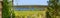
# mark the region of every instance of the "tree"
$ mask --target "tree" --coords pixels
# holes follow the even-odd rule
[[[59,0],[49,0],[49,3],[47,9],[49,10],[45,13],[47,13],[47,18],[56,18],[56,17],[60,15],[58,14],[60,9],[59,8],[58,3],[57,5],[58,1]],[[58,9],[59,9],[59,10],[58,11]]]
[[[7,1],[9,0],[3,0],[3,4],[2,13],[2,18],[12,18],[10,17],[12,10],[11,12],[12,5],[13,4]],[[13,18],[14,18],[14,13],[11,14],[13,14],[12,17]]]
[[[7,0],[3,0],[3,5],[2,14],[2,18],[10,18],[10,13],[9,9],[8,2]]]

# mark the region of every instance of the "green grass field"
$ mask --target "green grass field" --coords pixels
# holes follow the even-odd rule
[[[22,16],[30,16],[34,15],[45,16],[46,15],[45,12],[47,11],[14,11],[15,15],[15,18],[20,18]]]
[[[39,14],[37,13],[42,14],[46,12],[44,11],[15,11],[15,16],[17,16],[21,15],[19,16],[24,15],[28,15]]]

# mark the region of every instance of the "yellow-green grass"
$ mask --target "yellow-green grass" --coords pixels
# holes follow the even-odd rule
[[[14,11],[15,15],[16,16],[24,16],[36,14],[45,14],[45,11]]]

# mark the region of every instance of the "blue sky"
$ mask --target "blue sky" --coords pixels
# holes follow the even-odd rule
[[[49,0],[14,0],[14,5],[17,5],[18,2],[18,5],[48,5],[47,1]]]

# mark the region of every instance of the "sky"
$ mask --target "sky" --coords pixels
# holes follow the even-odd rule
[[[48,5],[47,1],[50,1],[48,0],[14,0],[14,3],[13,1],[14,5],[18,5],[16,4],[21,5]]]

